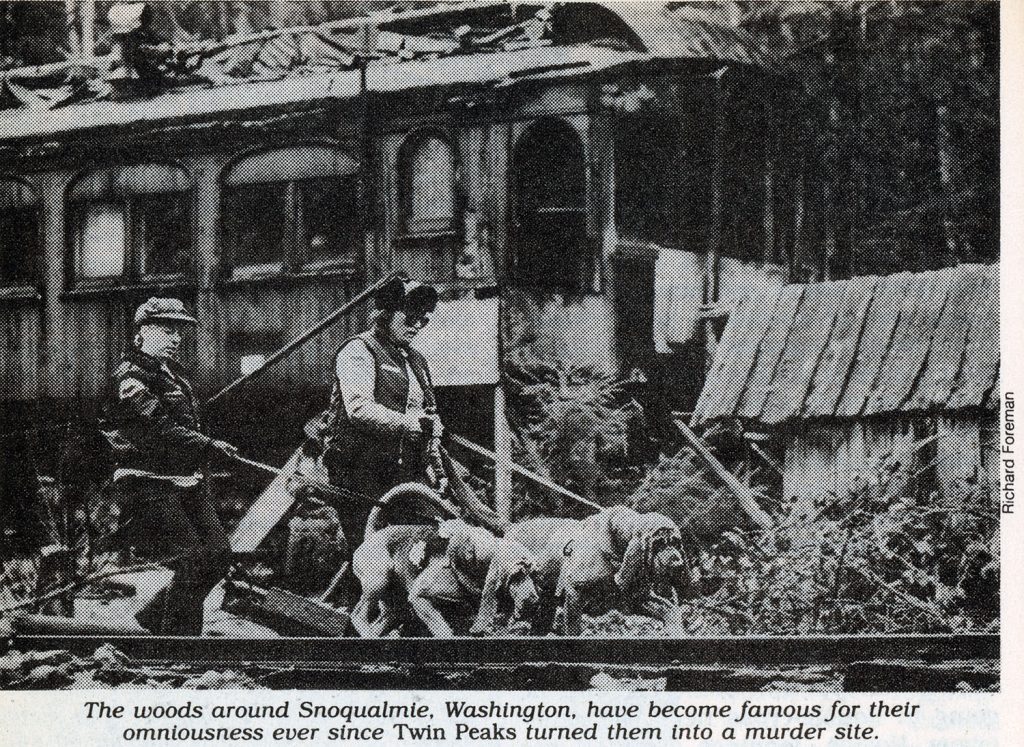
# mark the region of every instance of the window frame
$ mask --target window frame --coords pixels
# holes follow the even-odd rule
[[[365,264],[361,226],[362,222],[360,194],[361,172],[357,169],[344,173],[292,177],[283,179],[248,179],[232,184],[230,180],[236,169],[245,168],[249,160],[268,157],[275,152],[306,148],[329,150],[334,152],[335,157],[358,161],[336,142],[302,142],[277,145],[240,154],[223,168],[220,179],[220,231],[222,252],[221,271],[224,283],[339,275],[348,277],[356,275]],[[282,204],[283,208],[282,247],[279,261],[244,263],[236,261],[237,239],[233,234],[236,222],[231,212],[233,191],[250,186],[270,187],[283,190]],[[305,201],[301,193],[304,184],[330,183],[335,181],[351,183],[350,195],[353,212],[354,238],[338,257],[316,259],[309,252],[306,239],[309,225],[305,220]]]
[[[180,163],[165,161],[148,161],[102,167],[78,173],[69,183],[64,193],[65,227],[65,288],[72,293],[86,293],[110,289],[178,287],[187,285],[193,267],[195,247],[193,225],[195,190],[195,180],[191,172]],[[141,221],[139,203],[148,198],[175,198],[180,201],[186,228],[181,234],[182,268],[177,272],[148,273],[143,271],[146,259],[145,232]],[[124,225],[124,240],[122,248],[123,269],[120,274],[98,277],[85,277],[81,274],[82,244],[85,215],[88,205],[109,204],[118,206]],[[184,189],[144,191],[127,190],[122,194],[111,188],[109,196],[77,197],[73,195],[75,188],[88,178],[94,178],[105,172],[116,174],[120,169],[159,166],[179,171],[185,182]]]
[[[592,188],[588,171],[588,141],[571,122],[556,116],[546,116],[532,120],[517,137],[510,154],[508,173],[508,192],[509,196],[508,225],[507,275],[512,285],[522,290],[533,290],[575,296],[601,293],[601,274],[601,258],[599,241],[591,232],[592,206],[590,192]],[[580,262],[571,285],[554,282],[538,283],[535,277],[524,275],[522,250],[525,237],[521,219],[524,213],[523,162],[520,156],[526,143],[546,127],[556,127],[574,139],[578,150],[580,170],[580,188],[577,207],[551,207],[537,209],[536,213],[560,213],[578,215],[584,233],[579,239]]]
[[[42,198],[40,191],[34,184],[19,175],[8,173],[0,173],[0,181],[15,184],[32,194],[32,204],[15,209],[11,212],[24,212],[30,216],[26,222],[30,224],[34,240],[33,253],[30,264],[31,272],[28,278],[7,278],[0,274],[0,301],[11,300],[38,299],[42,280],[42,260],[44,245]],[[5,208],[0,208],[0,211],[7,212]],[[0,253],[4,250],[0,246]]]
[[[397,154],[397,221],[396,242],[398,250],[404,253],[422,253],[427,255],[429,280],[438,284],[447,285],[459,284],[458,264],[465,199],[461,188],[460,173],[461,167],[457,142],[450,132],[433,126],[410,131],[402,141]],[[452,164],[450,185],[452,208],[452,213],[448,226],[437,230],[415,230],[411,223],[416,159],[422,147],[431,140],[440,141],[448,150]]]

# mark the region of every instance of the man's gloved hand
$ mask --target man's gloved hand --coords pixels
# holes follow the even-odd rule
[[[239,451],[237,447],[227,442],[220,440],[214,440],[211,444],[211,450],[217,455],[227,459],[233,459],[239,455]]]

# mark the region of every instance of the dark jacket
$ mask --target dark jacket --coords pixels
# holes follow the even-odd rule
[[[420,433],[397,432],[376,426],[371,422],[355,422],[348,415],[343,396],[345,385],[335,373],[327,421],[325,462],[333,475],[351,474],[357,482],[363,482],[359,475],[370,478],[367,484],[379,489],[387,483],[395,484],[413,473],[422,478],[424,441]],[[345,341],[338,353],[355,340],[361,340],[369,350],[374,362],[374,401],[398,413],[405,413],[410,385],[405,364],[407,360],[423,391],[424,406],[431,409],[436,405],[426,360],[419,352],[411,348],[402,350],[370,331]]]
[[[180,366],[171,361],[163,365],[161,361],[134,349],[127,353],[113,374],[100,427],[113,449],[118,467],[135,469],[160,475],[188,475],[203,470],[213,440],[202,432],[198,401],[190,384],[184,377]]]

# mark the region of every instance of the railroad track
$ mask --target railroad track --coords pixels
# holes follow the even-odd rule
[[[77,655],[89,655],[102,644],[110,643],[140,665],[162,667],[185,664],[194,669],[241,669],[258,675],[267,686],[289,688],[540,689],[585,689],[597,673],[628,679],[665,678],[666,690],[754,690],[795,673],[805,679],[820,676],[824,689],[934,691],[952,690],[965,682],[974,688],[998,685],[1000,644],[998,634],[946,635],[681,638],[668,639],[466,638],[438,639],[416,638],[390,639],[320,638],[244,639],[212,638],[18,635],[11,642],[18,651],[65,649]]]

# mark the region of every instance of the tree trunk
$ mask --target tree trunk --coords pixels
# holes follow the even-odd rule
[[[959,175],[960,165],[952,141],[952,127],[948,105],[939,104],[936,109],[936,143],[938,172],[942,203],[942,223],[945,250],[942,259],[942,266],[955,266],[962,257],[962,247],[959,230],[953,215],[953,203],[960,180]]]
[[[797,261],[801,261],[804,256],[804,229],[806,216],[805,193],[806,151],[801,146],[798,169],[796,176],[794,188],[794,197],[793,236],[786,263],[786,282],[791,283],[796,281],[795,265]]]
[[[776,124],[775,114],[771,104],[770,95],[766,94],[764,101],[764,154],[763,229],[764,233],[763,262],[768,263],[777,261],[776,248],[775,196],[778,156],[779,152],[778,131]]]

